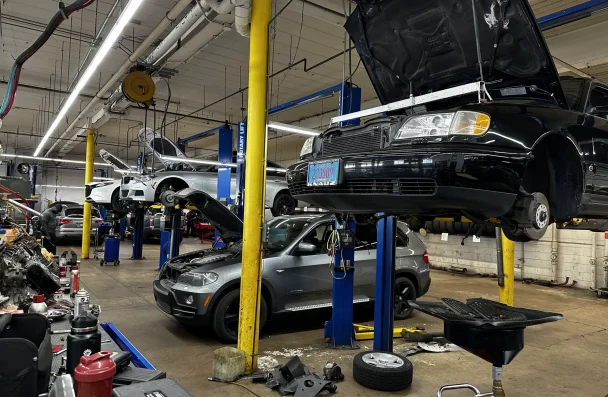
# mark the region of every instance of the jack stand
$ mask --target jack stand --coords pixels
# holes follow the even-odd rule
[[[351,218],[342,222],[336,221],[334,234],[335,242],[332,248],[333,252],[334,262],[331,270],[333,278],[332,305],[332,317],[325,325],[325,329],[324,336],[327,347],[334,348],[342,348],[355,349],[359,347],[354,338],[353,315],[354,281],[354,271],[355,237],[354,235],[356,224]]]
[[[133,238],[132,247],[132,256],[130,259],[134,260],[138,260],[143,259],[143,245],[144,223],[145,208],[139,205],[135,210],[135,221]]]

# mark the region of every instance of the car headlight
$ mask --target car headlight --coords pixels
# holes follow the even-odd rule
[[[218,274],[211,272],[197,273],[191,272],[187,272],[180,275],[176,282],[186,284],[191,286],[200,287],[216,282],[218,279]]]
[[[312,153],[313,149],[313,146],[315,137],[311,136],[305,141],[303,146],[301,150],[300,157],[303,157]]]
[[[441,113],[418,116],[411,117],[401,126],[394,139],[404,139],[420,137],[445,136],[450,134],[461,135],[482,135],[488,130],[490,123],[490,118],[487,114],[470,111],[459,111],[455,113]]]
[[[141,182],[146,183],[151,181],[152,179],[152,177],[150,176],[145,175],[141,176],[135,176],[133,179],[138,182]]]

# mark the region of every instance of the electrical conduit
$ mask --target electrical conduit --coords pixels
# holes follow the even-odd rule
[[[118,82],[137,60],[152,44],[173,22],[180,14],[184,9],[190,5],[190,0],[179,0],[155,28],[119,68],[105,84],[95,95],[95,96],[87,105],[76,117],[73,121],[67,128],[60,138],[67,138],[76,125],[82,124],[85,117],[103,97]],[[46,151],[45,158],[58,146],[59,139]],[[75,136],[70,138],[75,140]]]

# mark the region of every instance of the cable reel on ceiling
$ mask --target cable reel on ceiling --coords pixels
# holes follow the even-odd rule
[[[123,93],[128,100],[135,103],[140,104],[152,105],[155,92],[155,84],[149,74],[139,70],[134,70],[127,75],[122,83],[121,88]]]

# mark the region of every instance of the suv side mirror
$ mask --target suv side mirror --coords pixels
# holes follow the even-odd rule
[[[312,243],[300,242],[297,247],[296,251],[299,253],[303,253],[308,254],[313,253],[317,253],[317,247],[313,244]]]

